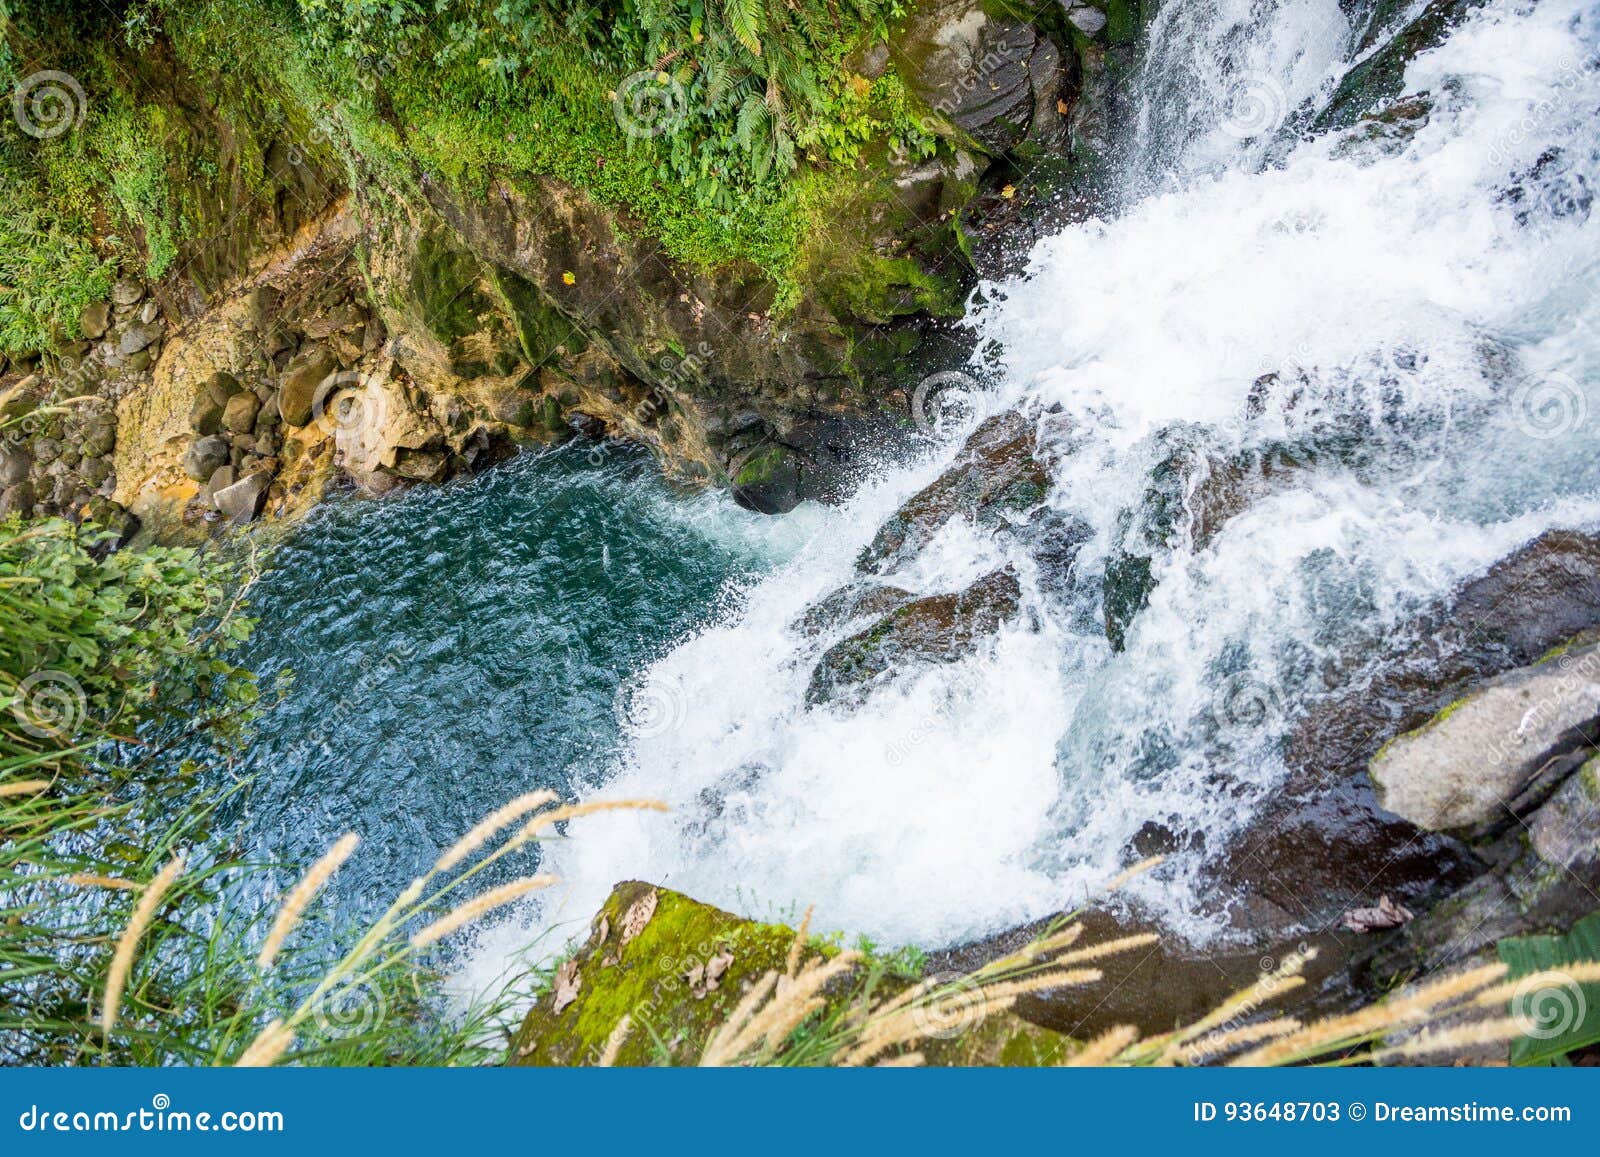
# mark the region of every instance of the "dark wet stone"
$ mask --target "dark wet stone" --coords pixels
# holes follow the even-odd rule
[[[924,597],[902,605],[870,627],[828,649],[813,672],[806,696],[807,705],[816,706],[836,701],[857,702],[868,685],[923,663],[956,661],[968,655],[1019,611],[1021,591],[1015,575],[1009,568],[992,573],[961,592]]]

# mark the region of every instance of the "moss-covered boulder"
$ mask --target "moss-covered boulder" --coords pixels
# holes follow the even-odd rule
[[[694,1063],[713,1030],[726,1018],[749,986],[770,970],[784,968],[796,933],[787,926],[752,922],[646,882],[619,883],[592,922],[587,941],[557,969],[553,988],[530,1010],[513,1041],[509,1063],[521,1065],[580,1065],[596,1063],[620,1020],[627,1015],[635,1025],[617,1058],[619,1064]]]
[[[557,968],[550,991],[541,996],[514,1036],[507,1059],[511,1065],[563,1066],[596,1064],[623,1016],[633,1025],[615,1059],[619,1065],[696,1064],[709,1037],[725,1020],[751,986],[770,971],[785,969],[796,932],[785,925],[751,921],[642,881],[619,883],[593,920],[586,941]],[[1005,1013],[948,1025],[930,1024],[933,1035],[916,1046],[928,1064],[954,1066],[987,1065],[1035,1066],[1061,1063],[1079,1046],[1067,1037]],[[848,974],[823,989],[824,998],[836,1008],[861,996],[856,974]],[[911,982],[906,977],[876,973],[873,991],[877,1000],[889,999]],[[806,952],[830,955],[838,949],[813,942]]]

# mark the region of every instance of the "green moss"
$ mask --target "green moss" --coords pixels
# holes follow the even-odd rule
[[[411,273],[411,288],[422,311],[422,319],[438,339],[448,346],[479,329],[479,316],[493,307],[478,287],[481,270],[476,258],[460,246],[446,229],[436,228],[426,232],[419,238]]]
[[[743,463],[733,480],[735,486],[752,487],[763,485],[771,481],[786,459],[788,453],[782,446],[772,445],[753,454]]]
[[[513,1064],[594,1064],[622,1016],[631,1016],[636,1026],[618,1058],[621,1064],[651,1064],[663,1054],[674,1060],[696,1057],[712,1031],[732,1010],[746,985],[773,969],[783,968],[795,933],[785,926],[750,922],[664,889],[637,882],[618,885],[597,917],[587,944],[571,959],[580,979],[576,999],[556,1013],[552,997],[542,998],[524,1021],[513,1048]],[[696,996],[687,974],[726,952],[732,958],[715,989]],[[654,913],[635,939],[621,943],[627,912],[653,893],[657,899]]]

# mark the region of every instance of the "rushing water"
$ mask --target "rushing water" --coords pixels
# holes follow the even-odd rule
[[[359,757],[328,756],[297,774],[317,783],[318,834],[363,818],[384,827],[398,850],[436,842],[489,803],[533,783],[668,800],[674,814],[587,819],[547,855],[566,891],[483,936],[476,962],[485,971],[555,911],[585,917],[618,879],[647,878],[761,917],[816,903],[818,924],[931,945],[958,942],[1058,910],[1118,867],[1134,834],[1151,819],[1221,846],[1283,778],[1282,735],[1342,660],[1404,626],[1418,609],[1548,527],[1600,524],[1600,468],[1590,425],[1600,417],[1600,228],[1589,208],[1600,174],[1600,8],[1587,0],[1489,1],[1407,70],[1408,119],[1314,135],[1305,130],[1347,71],[1386,42],[1366,18],[1373,5],[1319,0],[1194,0],[1164,6],[1151,28],[1137,127],[1125,146],[1122,206],[1041,243],[1021,278],[980,287],[971,316],[997,387],[985,406],[1021,405],[1061,456],[1050,503],[1091,530],[1072,591],[1049,590],[1020,543],[953,523],[890,581],[916,592],[952,591],[1008,562],[1022,575],[1028,613],[971,657],[881,687],[859,708],[804,706],[810,669],[829,642],[795,625],[806,608],[852,579],[855,556],[897,505],[941,472],[961,439],[883,475],[837,511],[808,510],[763,530],[715,499],[670,500],[642,474],[599,476],[603,507],[531,530],[511,508],[542,502],[543,465],[353,516],[335,509],[301,535],[312,571],[287,578],[317,609],[294,608],[291,636],[321,673],[322,704],[356,676],[351,665],[373,631],[398,641],[408,628],[394,609],[351,610],[338,582],[414,583],[418,562],[444,600],[418,646],[458,657],[492,645],[495,657],[396,694],[370,697],[344,729]],[[1115,655],[1100,628],[1100,573],[1158,464],[1180,443],[1201,460],[1285,445],[1306,450],[1292,474],[1209,537],[1157,552],[1154,596]],[[1181,864],[1146,895],[1194,935],[1193,864]],[[618,592],[594,570],[594,538],[613,538],[613,563],[650,576],[647,589]],[[408,771],[406,731],[457,745],[427,776]],[[619,677],[648,709],[645,724],[618,730],[609,690]],[[492,594],[459,577],[475,555],[490,566]],[[759,574],[732,603],[716,603],[725,581]],[[546,632],[585,638],[577,664]],[[589,486],[581,470],[560,476],[557,493]],[[360,553],[364,532],[393,545],[377,555]],[[369,755],[397,745],[389,771]]]

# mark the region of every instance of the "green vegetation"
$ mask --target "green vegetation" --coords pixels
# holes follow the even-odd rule
[[[248,197],[270,206],[273,174],[263,170],[268,143],[282,130],[334,172],[383,175],[379,197],[410,188],[419,172],[474,190],[493,173],[518,172],[554,177],[629,215],[675,258],[702,269],[749,261],[769,275],[780,311],[799,301],[810,246],[827,243],[815,221],[856,193],[868,151],[922,159],[937,149],[893,70],[870,80],[847,67],[849,53],[885,36],[902,12],[900,0],[636,0],[577,7],[546,0],[134,0],[115,15],[96,3],[0,5],[4,36],[0,80],[10,89],[43,68],[69,73],[77,85],[60,134],[35,135],[6,118],[0,147],[0,352],[48,350],[76,337],[82,306],[104,297],[117,268],[153,279],[185,267],[218,228],[245,231]],[[184,94],[179,64],[198,89]]]

